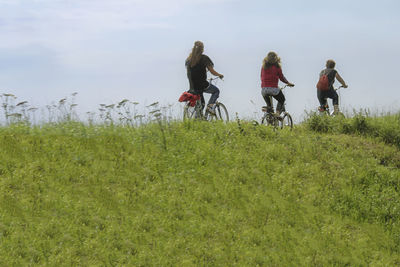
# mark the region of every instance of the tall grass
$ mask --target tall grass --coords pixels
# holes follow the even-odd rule
[[[14,95],[4,94],[2,100],[4,125],[0,129],[0,266],[60,265],[87,266],[380,266],[400,266],[400,147],[399,142],[400,114],[376,117],[360,112],[353,117],[344,119],[311,115],[292,131],[278,131],[237,118],[233,123],[193,121],[175,121],[171,115],[170,107],[162,107],[156,102],[139,111],[139,104],[125,99],[115,104],[101,104],[98,112],[89,114],[88,121],[79,121],[73,99],[65,98],[47,107],[47,120],[38,121],[27,102],[17,100]]]
[[[172,121],[177,119],[176,115],[172,108],[173,105],[161,106],[158,101],[143,107],[137,102],[124,99],[116,103],[104,104],[100,104],[97,111],[86,112],[85,116],[79,116],[77,110],[78,106],[75,102],[76,92],[69,96],[47,105],[43,108],[34,107],[27,101],[19,101],[17,97],[12,94],[6,93],[0,95],[0,103],[2,110],[0,114],[0,125],[8,125],[21,123],[29,125],[35,125],[54,124],[69,122],[80,122],[91,125],[97,124],[98,125],[120,125],[134,127],[160,120],[165,121]]]
[[[366,112],[360,112],[349,118],[321,116],[316,114],[310,114],[305,122],[309,129],[322,133],[340,133],[367,136],[380,139],[388,144],[392,144],[400,148],[400,113],[394,114],[388,114],[381,116],[372,116]]]
[[[365,133],[345,135],[332,128],[331,124],[344,125],[345,122],[329,121],[324,134],[299,125],[292,131],[277,131],[242,121],[228,124],[197,121],[176,122],[163,119],[155,105],[149,108],[155,120],[137,127],[116,123],[90,124],[68,121],[62,123],[41,125],[13,124],[0,129],[0,266],[54,265],[113,266],[362,266],[392,266],[400,264],[400,209],[399,180],[400,153],[397,147],[386,145],[375,139],[363,138]],[[367,118],[367,126],[376,124],[375,118]],[[356,129],[351,118],[347,123]]]

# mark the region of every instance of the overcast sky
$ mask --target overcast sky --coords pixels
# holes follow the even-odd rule
[[[233,0],[60,0],[0,0],[0,93],[11,93],[35,106],[44,106],[78,91],[77,100],[79,112],[96,111],[100,103],[112,104],[126,98],[144,105],[157,101],[167,104],[175,104],[177,110],[181,105],[176,102],[180,94],[188,88],[184,62],[196,40],[202,40],[205,45],[205,53],[214,61],[216,70],[224,75],[225,79],[217,84],[221,91],[220,100],[226,104],[231,114],[238,112],[240,117],[249,117],[264,104],[261,96],[260,81],[261,62],[269,51],[276,51],[281,58],[283,71],[288,80],[297,86],[286,90],[287,108],[297,119],[301,118],[306,110],[315,110],[318,105],[315,85],[327,59],[333,58],[337,64],[336,68],[350,87],[341,91],[342,107],[349,110],[365,108],[398,111],[400,106],[400,77],[398,65],[400,57],[400,0],[363,1],[353,0],[322,1],[312,0],[297,1],[285,0],[276,1],[260,0],[237,1]]]

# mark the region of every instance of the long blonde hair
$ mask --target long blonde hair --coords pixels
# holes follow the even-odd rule
[[[263,62],[263,68],[266,69],[274,65],[278,67],[279,68],[281,68],[280,60],[281,60],[276,53],[271,51],[267,55],[264,59]]]
[[[190,64],[190,67],[192,67],[196,65],[199,61],[204,50],[204,44],[200,41],[196,41],[193,46],[192,51],[188,57],[187,60]]]

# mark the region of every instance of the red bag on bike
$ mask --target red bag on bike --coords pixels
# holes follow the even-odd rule
[[[185,102],[189,100],[189,93],[187,92],[183,92],[185,93],[181,93],[183,94],[180,96],[178,101],[181,102]]]
[[[189,101],[190,102],[190,106],[195,106],[197,100],[201,98],[201,96],[199,95],[195,95],[188,92],[183,92],[178,101],[181,102],[185,102]]]
[[[330,86],[330,85],[329,81],[328,76],[327,74],[322,74],[324,75],[321,75],[319,80],[316,86],[318,90],[325,91],[329,90]]]

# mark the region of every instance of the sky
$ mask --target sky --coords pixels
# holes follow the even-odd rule
[[[213,60],[216,70],[226,77],[216,85],[221,91],[219,100],[226,104],[232,117],[236,112],[240,118],[258,118],[263,102],[260,85],[260,72],[262,60],[269,51],[275,51],[281,58],[283,73],[295,86],[284,91],[286,98],[286,108],[297,121],[302,119],[306,111],[314,111],[318,105],[315,85],[327,59],[335,59],[336,68],[349,87],[340,91],[341,108],[347,110],[398,111],[400,106],[400,78],[398,64],[400,57],[400,15],[400,0],[371,1],[347,0],[330,1],[306,0],[302,1],[288,0],[273,1],[265,0],[168,0],[0,0],[0,94],[11,93],[37,107],[42,107],[77,92],[76,101],[79,113],[83,114],[88,111],[96,112],[100,103],[111,104],[127,99],[146,105],[158,101],[164,105],[171,105],[179,114],[182,104],[177,102],[181,93],[189,89],[184,62],[191,50],[195,41],[200,40],[205,44],[205,53]]]

